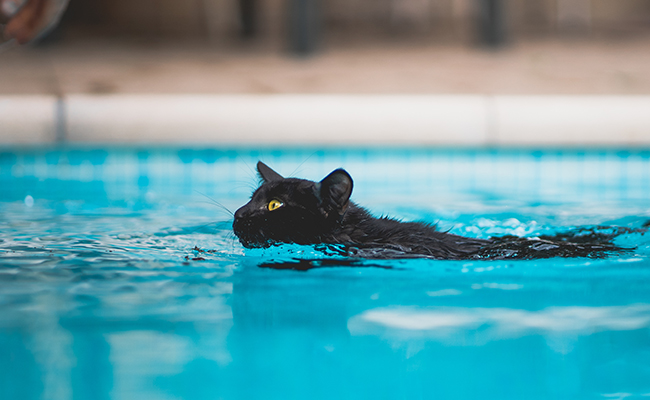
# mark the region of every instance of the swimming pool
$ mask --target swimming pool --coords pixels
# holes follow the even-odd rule
[[[635,252],[606,259],[558,259],[519,261],[372,260],[355,267],[337,267],[337,261],[304,271],[263,268],[290,260],[323,258],[323,254],[310,247],[285,246],[264,250],[245,250],[231,232],[231,216],[212,203],[213,199],[233,211],[246,202],[257,181],[253,168],[259,158],[282,174],[316,180],[338,167],[345,167],[355,180],[353,200],[377,214],[438,223],[439,228],[475,238],[507,234],[530,236],[564,231],[576,226],[614,225],[639,228],[650,219],[650,150],[401,149],[293,149],[87,148],[4,148],[0,156],[0,399],[302,399],[306,398],[341,399],[539,399],[648,398],[650,394],[650,235],[630,234],[617,238],[618,245],[636,247]]]

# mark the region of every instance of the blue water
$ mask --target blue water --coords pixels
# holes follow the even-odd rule
[[[615,244],[637,248],[633,252],[607,259],[554,259],[534,261],[372,261],[365,268],[331,267],[299,271],[259,268],[262,263],[324,257],[311,247],[287,246],[264,250],[245,250],[231,233],[231,216],[212,203],[212,198],[233,211],[246,202],[257,181],[252,169],[259,158],[281,173],[317,180],[339,166],[347,169],[356,181],[352,199],[378,215],[433,222],[453,233],[477,237],[507,234],[530,236],[565,231],[577,226],[614,225],[638,228],[650,219],[650,151],[587,150],[308,150],[81,148],[71,149],[26,148],[0,150],[0,399],[645,399],[650,398],[650,233],[619,236]]]

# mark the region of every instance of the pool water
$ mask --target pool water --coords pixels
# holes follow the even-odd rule
[[[348,262],[306,246],[287,245],[266,250],[244,250],[231,231],[232,217],[214,201],[233,211],[245,203],[258,182],[253,169],[259,158],[284,175],[319,180],[336,167],[345,167],[355,180],[353,200],[379,215],[432,222],[453,233],[480,238],[508,234],[531,237],[595,225],[642,228],[650,218],[650,151],[589,150],[393,149],[313,149],[28,148],[0,150],[0,399],[641,399],[650,397],[650,234],[632,233],[619,236],[614,243],[636,250],[606,259],[564,259],[488,261],[381,260]],[[292,263],[307,268],[275,269]]]

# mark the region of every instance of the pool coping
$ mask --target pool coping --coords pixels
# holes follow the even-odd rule
[[[0,96],[0,145],[22,145],[56,143],[80,144],[89,143],[104,143],[214,145],[279,145],[334,146],[343,145],[366,146],[607,146],[631,147],[650,145],[650,96],[578,95],[294,95],[149,95],[143,94],[79,95],[51,96]]]

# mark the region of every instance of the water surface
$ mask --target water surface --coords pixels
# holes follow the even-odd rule
[[[432,222],[453,233],[481,238],[507,234],[529,237],[568,231],[577,226],[613,225],[640,229],[650,218],[650,153],[642,151],[415,150],[360,150],[136,149],[33,149],[0,150],[0,399],[307,399],[430,399],[434,398],[555,399],[649,398],[650,389],[650,235],[635,233],[620,236],[614,243],[635,248],[633,252],[600,260],[576,258],[522,261],[340,260],[307,246],[285,246],[264,250],[245,250],[231,232],[231,216],[212,203],[212,198],[232,211],[246,202],[257,182],[252,168],[259,158],[284,175],[318,180],[337,167],[345,167],[356,181],[353,200],[379,215]],[[293,269],[274,269],[278,265],[299,265]]]

